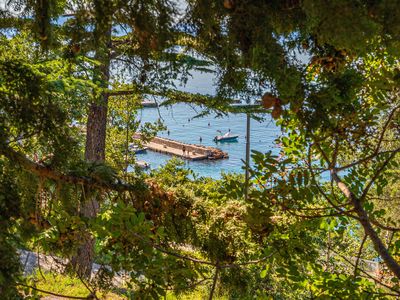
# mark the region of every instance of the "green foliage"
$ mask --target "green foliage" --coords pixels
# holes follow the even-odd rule
[[[159,227],[155,232],[153,223],[145,220],[145,213],[136,213],[132,207],[124,205],[121,201],[102,213],[98,221],[98,224],[94,224],[96,235],[102,242],[100,249],[101,262],[111,267],[113,272],[116,272],[124,270],[130,274],[130,280],[128,286],[131,288],[136,287],[138,293],[144,295],[149,294],[155,298],[159,295],[165,294],[163,287],[172,284],[176,285],[178,289],[180,284],[184,286],[186,282],[192,281],[195,274],[188,265],[188,263],[180,262],[172,257],[164,256],[163,253],[154,248],[152,244],[159,244],[160,239],[163,238],[163,230]],[[103,269],[98,276],[104,276],[111,275],[107,269]],[[164,272],[159,272],[160,268],[164,269]],[[172,270],[178,270],[174,273]]]
[[[129,274],[127,292],[131,298],[160,298],[170,289],[179,294],[195,289],[200,281],[209,289],[216,273],[217,291],[232,298],[321,299],[381,299],[399,294],[399,284],[395,269],[399,259],[398,216],[388,210],[388,203],[397,203],[399,107],[398,102],[400,10],[394,1],[218,1],[202,0],[190,1],[183,20],[176,26],[177,10],[169,1],[120,1],[51,1],[12,1],[16,6],[24,4],[26,19],[8,16],[0,25],[13,30],[11,34],[0,33],[0,252],[3,264],[0,270],[0,292],[10,298],[19,296],[16,284],[22,282],[16,251],[18,247],[33,247],[65,257],[71,257],[82,243],[81,236],[90,233],[97,237],[96,260],[103,266],[91,284],[98,289],[108,288],[115,274],[123,270]],[[175,160],[148,175],[140,173],[127,174],[127,169],[134,161],[128,150],[133,140],[132,133],[140,129],[136,112],[141,97],[149,91],[169,99],[167,105],[179,101],[196,102],[223,110],[232,95],[250,99],[272,91],[283,109],[276,118],[284,133],[277,140],[281,147],[279,155],[254,151],[248,202],[243,201],[244,176],[225,173],[219,181],[199,177]],[[108,106],[107,162],[85,162],[83,158],[88,103]],[[188,94],[173,89],[175,79],[186,80],[190,68],[216,69],[218,96]],[[102,199],[98,217],[83,216],[82,206],[96,196]],[[369,262],[382,259],[388,268],[376,274],[364,266]],[[163,124],[147,124],[141,128],[147,138],[153,137]],[[61,23],[57,18],[67,7],[76,14]],[[113,95],[110,86],[118,90],[128,88],[132,96]],[[111,24],[119,24],[120,32],[110,31]],[[171,51],[176,44],[182,47],[182,54]],[[96,189],[81,182],[97,182]],[[109,189],[117,185],[125,188],[127,183],[131,189]],[[192,50],[197,50],[196,58],[191,56]],[[109,72],[115,66],[119,72]]]
[[[17,246],[20,242],[18,237],[14,236],[13,227],[14,222],[18,219],[21,213],[20,208],[21,202],[15,180],[6,173],[6,167],[3,161],[0,160],[0,209],[1,213],[0,220],[0,255],[5,263],[0,268],[0,292],[3,297],[10,299],[14,298],[18,300],[19,294],[15,284],[20,278],[21,267],[19,261],[17,253]]]

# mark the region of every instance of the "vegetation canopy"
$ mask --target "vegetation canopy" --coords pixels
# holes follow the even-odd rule
[[[167,0],[109,1],[9,0],[0,12],[0,255],[0,294],[5,299],[37,299],[45,294],[77,299],[97,299],[108,296],[135,299],[153,299],[176,297],[196,297],[243,299],[395,299],[400,296],[400,231],[398,183],[400,118],[399,86],[400,74],[400,8],[395,1],[299,0],[270,1],[228,0],[171,1]],[[250,173],[249,183],[241,174],[222,174],[220,179],[200,177],[175,158],[161,168],[147,172],[134,168],[136,158],[129,149],[135,132],[140,132],[146,141],[165,128],[161,120],[156,123],[140,123],[137,113],[147,95],[163,100],[161,105],[173,105],[179,101],[203,107],[198,117],[208,113],[246,112],[253,117],[260,113],[275,120],[283,132],[277,139],[279,153],[252,151],[253,167],[243,165]],[[55,279],[82,285],[83,291],[72,295],[66,290],[51,289],[51,275],[40,267],[31,275],[26,274],[27,265],[21,258],[27,250],[55,260],[58,266]],[[178,85],[187,81],[193,71],[209,73],[216,78],[216,95],[205,95],[180,91]],[[230,106],[238,98],[249,103],[260,102],[248,110]],[[243,196],[248,185],[248,198]]]

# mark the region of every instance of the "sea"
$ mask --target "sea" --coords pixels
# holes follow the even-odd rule
[[[203,109],[198,106],[181,103],[170,106],[161,106],[157,108],[142,108],[138,114],[138,118],[143,122],[154,122],[160,119],[167,128],[166,130],[158,133],[158,136],[165,137],[175,140],[190,143],[216,147],[229,154],[229,158],[212,161],[205,160],[201,161],[196,161],[184,160],[186,167],[191,169],[199,176],[204,176],[219,179],[222,173],[244,173],[244,163],[246,152],[246,114],[229,114],[223,117],[219,117],[215,114],[210,114],[202,117],[196,118]],[[280,129],[276,125],[270,114],[265,114],[262,122],[251,118],[250,127],[250,149],[262,152],[272,151],[274,153],[279,152],[276,140],[281,133]],[[214,77],[207,73],[195,73],[185,86],[181,86],[180,89],[189,92],[207,94],[211,95],[215,93]],[[137,159],[149,163],[151,169],[155,169],[165,164],[171,157],[170,155],[158,153],[147,150],[145,153],[137,154]],[[215,136],[229,132],[240,135],[237,142],[222,142],[217,143],[213,140]]]

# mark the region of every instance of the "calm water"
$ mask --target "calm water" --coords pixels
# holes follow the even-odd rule
[[[161,116],[170,133],[169,137],[166,130],[158,135],[184,142],[217,147],[229,154],[229,159],[213,161],[185,161],[187,166],[202,176],[209,176],[215,178],[220,177],[221,172],[243,172],[243,160],[245,159],[246,135],[246,114],[231,114],[227,117],[223,118],[215,118],[215,114],[200,118],[190,119],[198,114],[193,108],[186,104],[177,104],[171,107],[149,108],[142,109],[139,116],[143,122],[154,122]],[[276,144],[274,141],[280,132],[268,115],[265,121],[261,123],[255,120],[251,120],[251,148],[263,152],[270,150],[277,151]],[[157,168],[171,158],[171,156],[163,154],[147,151],[147,153],[137,155],[139,160],[143,160],[150,163],[151,168]],[[214,143],[213,138],[218,134],[217,130],[221,130],[224,134],[229,128],[233,134],[239,134],[238,141],[229,143]],[[201,136],[202,142],[199,141]]]
[[[227,117],[221,118],[215,118],[215,115],[209,115],[201,118],[191,119],[198,114],[201,110],[200,108],[194,108],[186,104],[176,104],[171,107],[149,108],[144,108],[139,112],[139,116],[143,122],[154,122],[161,116],[170,133],[168,137],[167,131],[159,133],[159,135],[180,141],[217,147],[229,154],[229,159],[213,161],[185,161],[186,165],[201,176],[207,176],[215,178],[219,178],[222,172],[245,172],[242,168],[245,157],[246,114],[231,114]],[[257,150],[263,152],[270,150],[277,151],[276,145],[274,141],[280,132],[268,113],[265,117],[265,121],[261,123],[255,120],[251,120],[251,149]],[[194,93],[211,94],[215,94],[213,82],[214,78],[210,74],[202,73],[194,73],[192,78],[185,87],[181,87],[182,90]],[[147,153],[137,155],[139,160],[143,160],[150,163],[152,169],[156,168],[163,164],[171,158],[171,156],[163,154],[147,151]],[[216,144],[212,139],[218,134],[217,130],[221,130],[224,134],[229,128],[233,134],[239,134],[238,142],[232,143],[220,143]],[[200,137],[202,137],[202,141],[200,144]]]

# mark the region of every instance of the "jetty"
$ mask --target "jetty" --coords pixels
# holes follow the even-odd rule
[[[134,138],[142,141],[143,145],[148,148],[148,150],[171,155],[191,160],[211,160],[224,159],[229,158],[228,153],[224,152],[217,148],[207,146],[191,144],[181,142],[173,140],[167,138],[155,137],[149,142],[144,142],[140,133],[135,133],[133,136]]]

